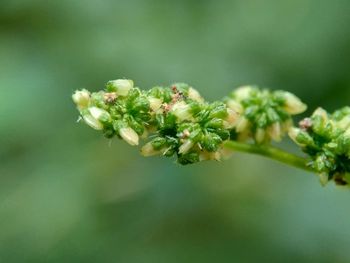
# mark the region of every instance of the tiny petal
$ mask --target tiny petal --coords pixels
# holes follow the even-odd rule
[[[236,124],[239,117],[238,113],[235,111],[229,108],[227,110],[228,115],[224,120],[223,124],[225,129],[229,129],[233,128]]]
[[[134,146],[139,144],[139,137],[137,133],[131,128],[129,127],[125,127],[127,128],[121,128],[119,131],[120,136],[129,144]]]
[[[284,92],[285,104],[285,110],[290,114],[298,114],[304,112],[307,108],[307,106],[297,97],[293,94],[289,92]]]
[[[74,102],[77,106],[78,109],[80,110],[84,109],[88,107],[90,102],[90,92],[84,89],[80,91],[77,90],[72,96],[72,98]]]

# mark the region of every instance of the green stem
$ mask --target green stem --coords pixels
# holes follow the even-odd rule
[[[252,144],[242,143],[234,141],[229,141],[225,143],[225,147],[232,150],[249,153],[259,155],[276,160],[277,161],[305,170],[311,172],[315,172],[314,170],[306,165],[306,159],[287,152],[283,150],[270,146],[265,146]]]

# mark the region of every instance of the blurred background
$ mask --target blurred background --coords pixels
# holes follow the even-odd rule
[[[263,158],[237,153],[226,162],[206,162],[182,168],[169,158],[141,158],[137,150],[116,139],[110,143],[98,133],[82,124],[76,124],[78,114],[71,100],[71,94],[76,89],[86,88],[95,91],[101,89],[109,79],[132,78],[138,86],[146,89],[158,84],[166,85],[176,81],[187,82],[195,87],[209,100],[219,99],[239,85],[254,84],[293,92],[310,105],[309,110],[304,116],[320,105],[330,111],[350,103],[350,4],[349,0],[229,1],[162,0],[128,1],[61,0],[57,1],[31,0],[0,0],[0,262],[168,262],[350,262],[349,244],[350,240],[350,192],[330,185],[322,189],[316,176]],[[294,149],[288,142],[282,147]]]

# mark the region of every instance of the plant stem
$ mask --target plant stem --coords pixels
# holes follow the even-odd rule
[[[316,172],[311,168],[306,165],[306,159],[277,148],[270,146],[256,145],[254,144],[242,143],[234,141],[228,141],[223,145],[227,148],[237,151],[249,153],[263,156],[269,158],[273,159],[280,162],[311,172]]]

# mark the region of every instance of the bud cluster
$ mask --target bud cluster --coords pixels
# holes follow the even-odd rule
[[[133,80],[120,79],[107,82],[105,90],[93,93],[86,90],[76,91],[72,96],[83,121],[93,129],[101,130],[108,139],[117,136],[131,145],[138,145],[140,138],[147,140],[141,150],[141,154],[145,156],[161,155],[169,157],[175,155],[179,164],[189,164],[204,160],[221,160],[226,154],[223,148],[223,143],[228,140],[245,140],[252,137],[259,144],[268,142],[272,139],[278,141],[292,124],[291,115],[303,112],[306,107],[299,99],[289,92],[262,90],[256,87],[243,87],[238,89],[223,101],[206,102],[195,89],[184,83],[177,83],[168,87],[154,87],[149,90],[142,90],[134,86]]]
[[[240,116],[237,121],[235,129],[237,140],[242,141],[252,137],[257,144],[268,143],[272,140],[276,141],[280,141],[284,135],[293,124],[291,116],[297,114],[304,112],[306,109],[306,105],[302,103],[300,99],[293,94],[285,91],[272,91],[265,89],[261,89],[254,86],[245,86],[237,89],[232,92],[229,97],[225,98],[225,101],[229,108],[237,112]]]
[[[238,115],[222,102],[206,103],[197,91],[185,83],[178,83],[168,87],[155,87],[147,91],[136,88],[131,80],[121,80],[108,81],[105,90],[94,93],[83,90],[74,92],[73,99],[85,123],[96,130],[101,130],[108,139],[116,135],[131,145],[139,145],[139,138],[149,138],[149,142],[142,147],[141,152],[144,156],[161,155],[170,157],[176,154],[179,164],[188,164],[209,159],[219,160],[222,156],[222,143],[230,138],[229,129],[233,127]]]
[[[324,109],[319,108],[314,112],[310,118],[306,118],[299,123],[299,128],[293,128],[289,130],[289,135],[302,149],[306,153],[311,157],[311,161],[309,165],[319,174],[320,180],[323,185],[332,180],[339,185],[347,185],[350,181],[350,107],[345,107],[331,114],[327,113]]]

